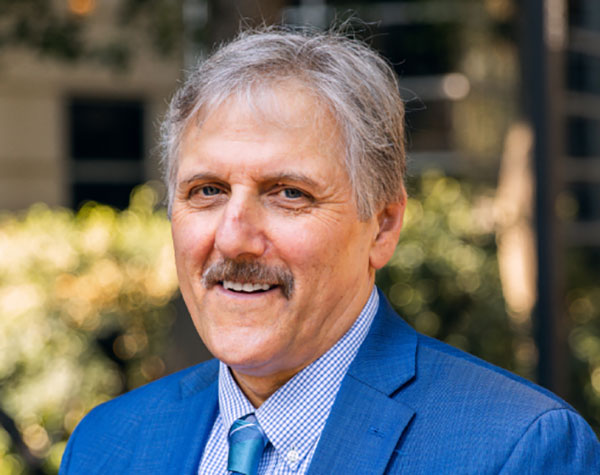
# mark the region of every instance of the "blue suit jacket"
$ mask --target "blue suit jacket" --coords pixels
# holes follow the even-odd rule
[[[600,474],[600,444],[586,422],[566,403],[542,388],[433,339],[418,334],[400,319],[381,295],[380,307],[367,337],[344,379],[310,466],[309,474],[456,473],[519,473]],[[95,408],[77,427],[68,444],[61,466],[61,474],[197,474],[200,457],[217,413],[217,361],[213,360],[149,384]]]

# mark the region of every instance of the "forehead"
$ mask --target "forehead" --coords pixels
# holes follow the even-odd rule
[[[339,128],[336,120],[330,109],[319,96],[304,84],[296,80],[286,80],[275,83],[265,83],[238,89],[223,98],[217,98],[208,101],[204,108],[199,111],[191,122],[190,126],[200,129],[208,122],[227,118],[229,123],[233,124],[236,118],[238,122],[251,122],[264,127],[276,126],[284,130],[298,131],[315,126],[321,129],[325,126],[327,132],[338,134]]]
[[[180,165],[194,157],[210,157],[216,159],[221,158],[220,149],[224,144],[231,148],[237,146],[243,155],[254,158],[264,152],[265,158],[277,158],[278,153],[284,154],[289,158],[297,152],[298,157],[308,155],[326,161],[334,159],[335,165],[345,169],[345,159],[340,129],[334,116],[318,97],[303,86],[294,82],[287,82],[276,86],[232,94],[219,104],[200,112],[195,120],[190,121],[183,135],[179,156]]]

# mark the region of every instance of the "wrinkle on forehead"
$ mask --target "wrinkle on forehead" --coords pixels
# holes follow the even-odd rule
[[[247,115],[250,120],[260,125],[277,126],[283,130],[304,129],[313,126],[328,134],[322,134],[322,139],[326,140],[330,146],[335,141],[340,148],[340,153],[343,153],[342,131],[335,116],[325,102],[315,93],[299,81],[295,80],[288,80],[269,85],[262,85],[251,86],[235,91],[222,100],[216,99],[200,110],[186,128],[188,132],[192,127],[200,129],[210,116],[228,108],[222,107],[236,102],[237,111]]]

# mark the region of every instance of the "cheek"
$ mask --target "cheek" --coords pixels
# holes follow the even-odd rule
[[[320,222],[309,225],[288,226],[278,235],[277,250],[289,264],[297,280],[297,284],[301,287],[309,287],[311,292],[318,294],[326,291],[327,283],[334,284],[341,288],[356,284],[357,280],[369,273],[369,230],[361,225],[330,225]]]
[[[172,220],[172,234],[176,260],[178,268],[192,266],[203,265],[205,259],[210,253],[214,239],[214,234],[210,230],[210,224],[204,220],[194,219],[193,215]]]
[[[272,236],[272,241],[277,253],[290,267],[296,278],[308,279],[321,280],[325,274],[329,273],[336,264],[338,257],[345,247],[343,231],[307,223],[300,223],[296,225],[281,226]]]

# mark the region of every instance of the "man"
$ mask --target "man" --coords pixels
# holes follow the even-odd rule
[[[63,458],[61,473],[312,473],[600,473],[600,448],[593,432],[571,407],[545,390],[439,342],[418,334],[398,317],[374,286],[375,272],[391,258],[399,236],[406,199],[403,183],[404,167],[403,110],[394,73],[378,55],[362,44],[339,35],[269,29],[244,33],[212,55],[194,71],[173,100],[163,130],[172,229],[180,288],[197,330],[216,359],[157,381],[94,409],[74,431]]]

